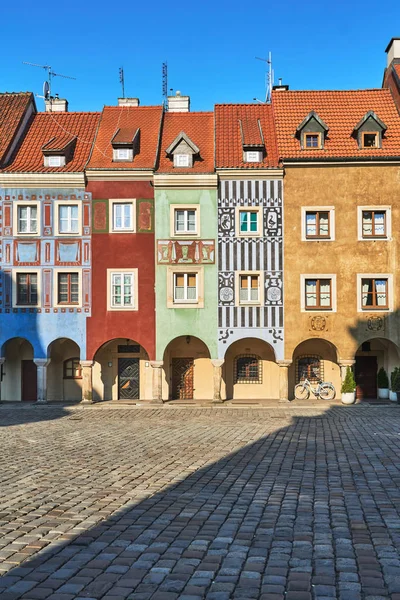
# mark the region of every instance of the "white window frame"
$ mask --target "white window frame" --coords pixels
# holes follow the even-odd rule
[[[174,155],[174,167],[177,168],[188,168],[192,166],[191,161],[191,155],[187,153],[177,153],[175,154]],[[184,158],[184,163],[186,164],[180,164],[180,160]]]
[[[65,237],[78,237],[82,235],[82,203],[78,201],[66,201],[60,200],[54,202],[54,213],[53,211],[54,219],[54,228],[56,236]],[[78,232],[60,232],[60,206],[78,206]]]
[[[257,163],[262,162],[263,158],[263,154],[262,151],[258,150],[247,150],[243,153],[245,154],[245,158],[244,162],[249,163]]]
[[[41,233],[41,203],[33,201],[17,201],[13,206],[13,228],[15,236],[28,237],[38,237]],[[19,211],[19,207],[24,207],[22,206],[26,206],[30,207],[35,206],[37,210],[37,233],[27,232],[19,232],[19,219],[18,215]]]
[[[264,275],[263,271],[235,271],[235,306],[260,306],[264,305]],[[258,297],[257,301],[248,300],[250,301],[242,301],[240,298],[240,280],[242,276],[258,276],[258,287],[259,292]]]
[[[136,199],[122,199],[110,199],[109,204],[109,226],[110,232],[115,233],[136,233]],[[130,205],[131,222],[131,226],[127,227],[115,228],[114,224],[115,220],[115,205]]]
[[[313,243],[318,242],[330,242],[335,241],[335,206],[322,206],[307,206],[301,207],[301,240],[304,241]],[[319,237],[311,238],[307,237],[307,233],[306,218],[307,212],[329,212],[329,220],[330,236],[326,237],[318,238]]]
[[[47,164],[46,166],[55,168],[65,166],[65,157],[61,155],[51,155],[47,156]]]
[[[336,274],[328,273],[320,274],[322,273],[300,274],[300,304],[301,312],[307,313],[311,314],[312,312],[316,314],[321,312],[328,313],[333,313],[337,312],[337,289]],[[306,307],[306,298],[305,281],[308,279],[327,279],[331,280],[331,308],[322,308],[314,309]]]
[[[68,267],[62,268],[54,269],[53,274],[53,306],[59,308],[78,308],[82,307],[82,270],[72,268]],[[78,295],[78,304],[70,304],[58,303],[58,274],[62,273],[78,273],[78,284],[79,288]]]
[[[261,206],[237,206],[236,209],[235,221],[236,223],[236,237],[258,237],[262,236],[263,230],[263,214]],[[253,212],[257,213],[257,231],[255,232],[247,231],[249,232],[241,232],[240,227],[240,212]]]
[[[33,309],[40,308],[42,304],[41,301],[41,270],[36,268],[23,267],[19,267],[12,270],[12,308],[31,308]],[[25,274],[23,273],[33,274],[37,275],[37,290],[38,301],[36,305],[26,304],[28,305],[17,304],[17,274]]]
[[[200,266],[187,265],[183,266],[173,266],[167,267],[167,308],[204,308],[204,267]],[[175,300],[175,274],[196,274],[197,300]]]
[[[392,224],[391,205],[369,205],[367,206],[357,206],[358,239],[358,241],[369,242],[384,241],[392,241]],[[365,211],[386,212],[386,237],[363,237],[363,232],[362,213]]]
[[[190,237],[199,237],[200,233],[200,204],[171,204],[170,207],[170,231],[171,237]],[[176,226],[176,211],[195,211],[195,222],[196,228],[194,232],[187,231],[183,232],[177,232],[175,228]]]
[[[130,269],[119,269],[107,269],[107,311],[137,311],[139,307],[138,304],[138,268]],[[129,306],[117,306],[113,305],[113,275],[119,275],[123,276],[127,274],[131,274],[133,278],[132,289],[132,294],[133,304]]]
[[[372,273],[367,273],[363,274],[357,273],[357,312],[362,313],[366,313],[370,312],[374,313],[385,312],[393,312],[394,308],[394,293],[393,276],[392,274]],[[388,289],[387,293],[388,299],[388,308],[362,307],[362,279],[387,279]]]

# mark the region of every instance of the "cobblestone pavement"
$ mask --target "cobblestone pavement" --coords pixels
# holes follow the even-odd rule
[[[293,600],[359,600],[400,599],[400,406],[387,406],[250,408],[134,408],[117,409],[49,407],[8,407],[0,406],[0,562],[0,600],[53,600],[96,599],[121,600],[227,600],[232,599]]]

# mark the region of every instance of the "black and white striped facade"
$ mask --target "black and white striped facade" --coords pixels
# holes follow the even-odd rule
[[[257,338],[267,342],[273,347],[277,361],[284,359],[283,282],[283,185],[282,180],[220,180],[218,203],[218,356],[223,359],[228,347],[235,341],[246,338]],[[234,273],[238,271],[261,271],[264,275],[264,301],[262,306],[235,306],[235,287],[237,278]],[[237,207],[244,208],[262,207],[262,235],[258,237],[245,237],[236,235],[236,219],[238,215]]]

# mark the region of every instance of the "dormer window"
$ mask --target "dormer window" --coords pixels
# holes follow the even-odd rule
[[[166,150],[166,153],[169,158],[173,160],[174,168],[189,168],[193,167],[194,162],[200,158],[200,150],[194,142],[182,131],[179,134]]]
[[[299,125],[296,130],[296,136],[300,141],[302,151],[303,150],[320,150],[324,148],[325,139],[326,139],[328,131],[328,127],[315,111],[311,111]]]
[[[242,140],[243,158],[243,162],[248,163],[259,163],[264,160],[265,146],[260,120],[259,119],[247,117],[238,121]]]
[[[113,162],[131,162],[134,160],[134,156],[138,153],[140,137],[140,129],[124,128],[119,128],[114,135],[111,141],[113,149]]]
[[[353,132],[353,137],[357,138],[359,149],[380,149],[382,146],[382,139],[387,128],[386,126],[373,111],[368,111],[356,126]]]
[[[77,138],[68,134],[61,134],[63,135],[56,136],[52,138],[42,146],[42,151],[44,159],[44,166],[55,168],[63,167],[73,159]]]
[[[246,151],[245,154],[245,162],[252,162],[250,163],[262,162],[263,158],[263,155],[261,151]]]

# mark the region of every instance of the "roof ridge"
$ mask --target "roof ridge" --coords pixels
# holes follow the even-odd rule
[[[348,89],[350,90],[342,89],[334,89],[328,90],[330,89],[312,90],[286,90],[283,92],[279,90],[273,90],[273,92],[282,95],[302,93],[338,93],[336,92],[345,93],[368,92],[386,92],[390,91],[386,88],[370,88],[362,89]]]
[[[77,115],[100,115],[103,113],[100,111],[75,111],[59,112],[55,112],[39,111],[41,112],[37,112],[35,116],[40,116],[47,115],[56,116]]]

